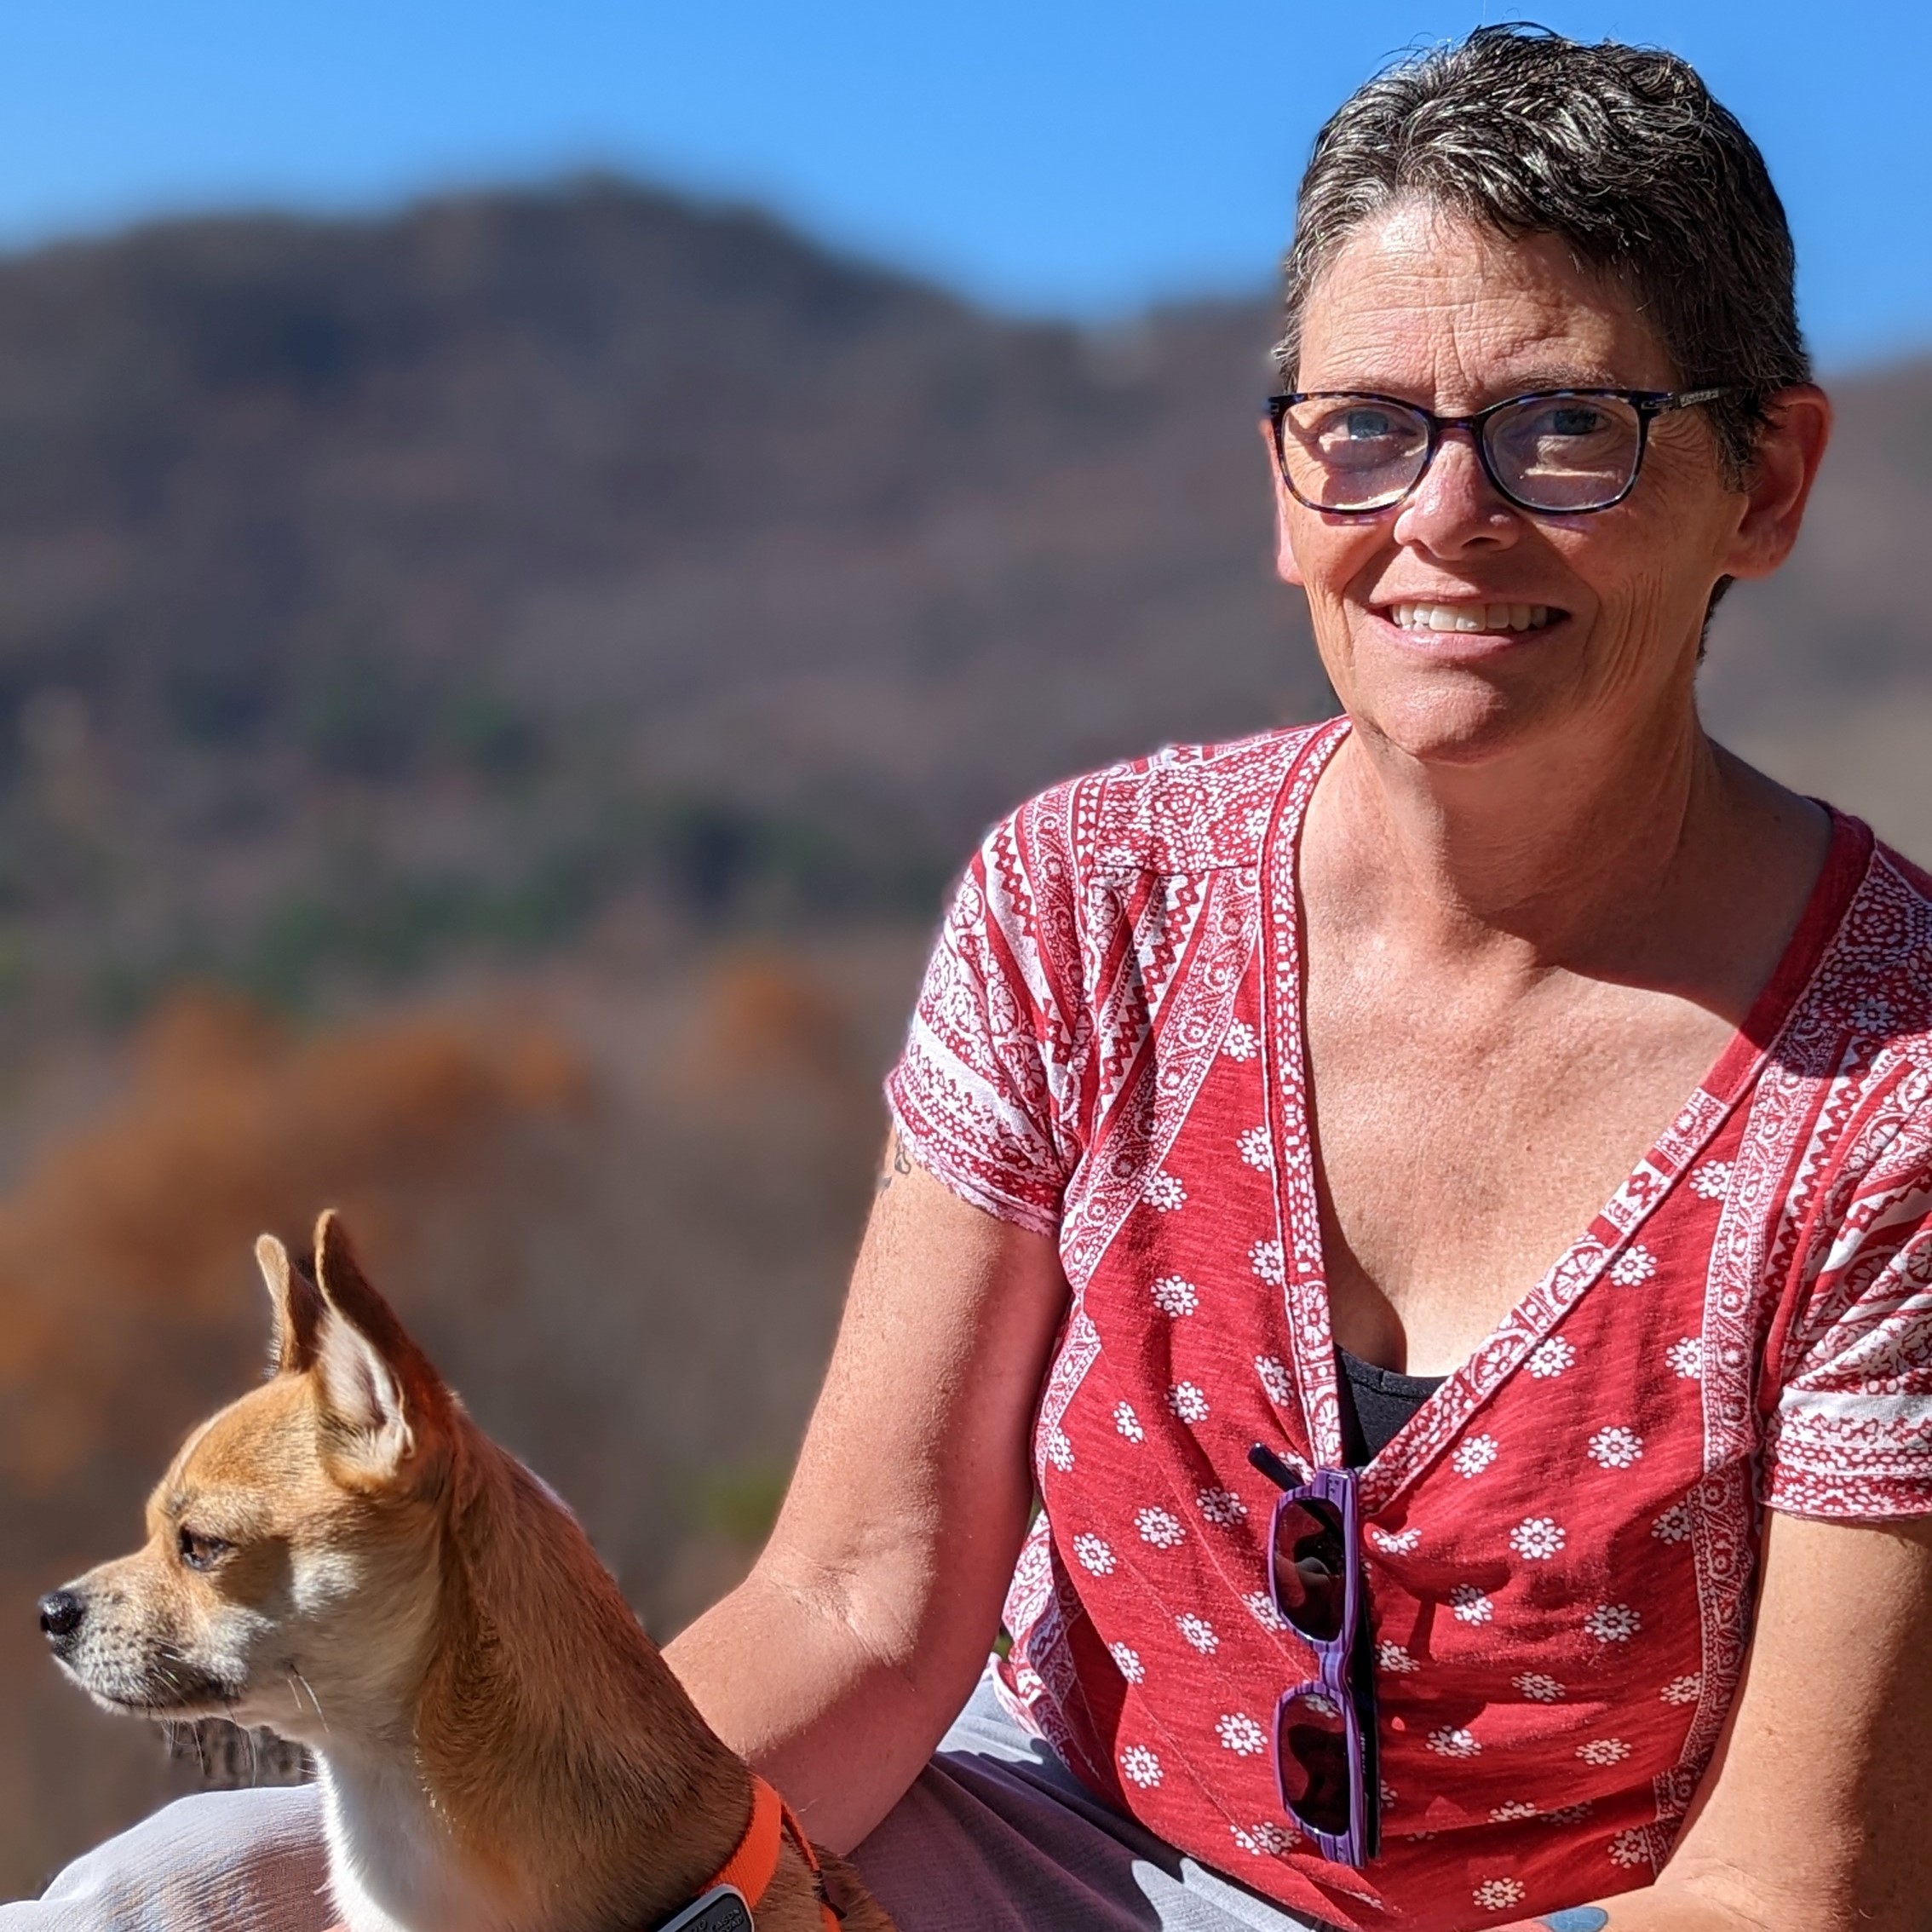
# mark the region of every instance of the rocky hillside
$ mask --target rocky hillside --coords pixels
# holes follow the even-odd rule
[[[446,201],[379,223],[211,220],[0,263],[0,992],[22,1022],[132,1010],[181,969],[212,972],[286,1002],[335,980],[402,978],[453,951],[544,948],[625,900],[670,921],[784,923],[895,908],[923,916],[967,840],[1000,805],[1055,773],[1165,739],[1238,731],[1324,704],[1297,608],[1268,577],[1255,404],[1265,386],[1266,308],[1175,310],[1106,336],[993,321],[929,289],[822,253],[763,219],[597,182],[555,193]],[[1920,421],[1932,412],[1932,373],[1914,368],[1845,388],[1843,434],[1803,558],[1771,594],[1740,592],[1722,624],[1711,693],[1719,716],[1800,764],[1833,732],[1849,748],[1921,699],[1919,618],[1903,564],[1932,483]]]

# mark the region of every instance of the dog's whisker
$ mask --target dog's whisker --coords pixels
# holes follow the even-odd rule
[[[313,1707],[318,1719],[322,1724],[325,1732],[329,1730],[328,1722],[316,1693],[303,1674],[290,1668],[290,1674],[308,1694]]]

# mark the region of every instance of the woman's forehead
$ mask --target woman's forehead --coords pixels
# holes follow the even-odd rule
[[[1470,408],[1522,388],[1569,384],[1668,388],[1674,380],[1668,359],[1626,284],[1578,263],[1562,238],[1547,233],[1512,239],[1432,204],[1408,201],[1361,223],[1339,248],[1312,290],[1302,316],[1298,388],[1363,388],[1408,394],[1446,411]]]

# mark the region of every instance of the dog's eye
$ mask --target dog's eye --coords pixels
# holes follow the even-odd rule
[[[232,1546],[221,1538],[197,1532],[184,1526],[178,1531],[178,1548],[181,1559],[186,1567],[197,1571],[210,1570]]]

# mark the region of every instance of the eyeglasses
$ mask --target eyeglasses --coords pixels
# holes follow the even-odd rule
[[[1372,1672],[1358,1643],[1366,1628],[1366,1606],[1360,1552],[1356,1470],[1317,1469],[1305,1483],[1263,1444],[1251,1449],[1249,1461],[1284,1489],[1272,1515],[1268,1584],[1276,1612],[1314,1649],[1320,1676],[1285,1690],[1276,1705],[1273,1757],[1281,1803],[1325,1860],[1359,1868],[1379,1850],[1379,1782],[1377,1774]]]
[[[1268,410],[1280,474],[1296,499],[1309,509],[1339,515],[1367,515],[1394,508],[1412,492],[1425,475],[1447,430],[1469,430],[1489,484],[1512,505],[1533,513],[1575,515],[1609,509],[1629,495],[1641,469],[1651,423],[1659,415],[1709,402],[1728,391],[1713,388],[1677,393],[1590,388],[1556,389],[1520,394],[1467,416],[1441,417],[1401,400],[1366,392],[1290,393],[1268,398]]]

